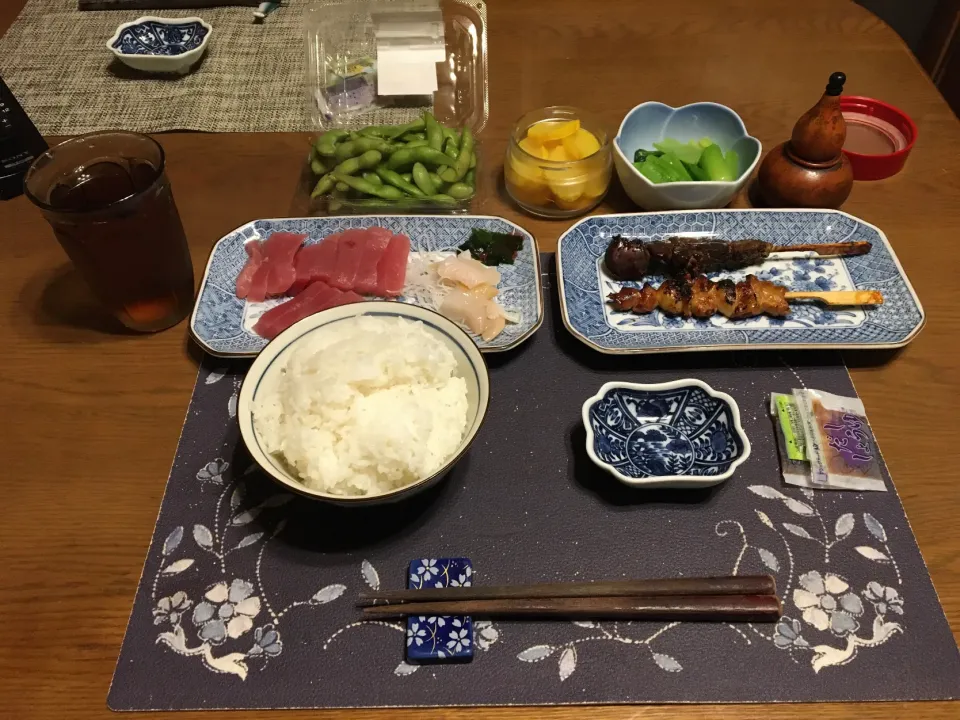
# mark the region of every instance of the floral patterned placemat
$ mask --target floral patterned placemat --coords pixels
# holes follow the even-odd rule
[[[632,358],[603,356],[583,346],[563,328],[547,275],[548,313],[539,333],[508,356],[488,357],[493,391],[487,420],[471,450],[438,487],[405,503],[355,510],[327,507],[285,494],[252,467],[232,418],[245,365],[207,359],[201,368],[109,695],[109,707],[118,710],[159,710],[612,703],[856,701],[946,699],[960,696],[960,656],[896,493],[809,492],[782,485],[767,406],[769,393],[801,385],[847,395],[855,392],[838,355],[735,353]],[[602,622],[474,622],[475,655],[471,664],[418,666],[404,662],[405,626],[395,622],[360,622],[352,600],[362,588],[403,588],[411,559],[425,576],[438,570],[430,557],[471,557],[475,584],[768,572],[776,575],[786,615],[778,625]],[[593,466],[585,454],[580,404],[606,380],[659,381],[695,376],[736,398],[754,451],[746,464],[726,484],[701,491],[633,492]],[[427,620],[431,638],[445,642],[443,629]]]

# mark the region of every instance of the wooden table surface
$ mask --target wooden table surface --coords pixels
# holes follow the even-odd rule
[[[651,98],[675,105],[707,99],[732,106],[768,149],[787,137],[797,117],[818,98],[831,70],[847,72],[847,93],[879,98],[907,110],[919,127],[919,142],[902,174],[883,182],[857,184],[844,209],[885,230],[926,309],[927,327],[907,349],[893,354],[847,354],[848,361],[956,637],[960,631],[960,535],[955,528],[960,499],[957,401],[960,396],[960,316],[954,303],[960,295],[960,124],[898,36],[868,12],[845,0],[672,0],[665,2],[554,0],[489,0],[490,117],[482,136],[486,160],[477,212],[507,216],[534,233],[545,251],[571,223],[530,219],[509,206],[498,187],[500,162],[511,123],[527,109],[550,104],[574,104],[599,112],[613,132],[629,107]],[[106,695],[196,372],[197,354],[187,338],[186,323],[158,335],[117,335],[83,288],[38,212],[23,198],[0,204],[0,332],[6,352],[0,371],[3,520],[0,526],[0,697],[5,717],[21,719],[107,718]],[[293,134],[179,134],[160,136],[199,277],[211,245],[226,232],[254,218],[288,214],[304,152],[304,136]],[[229,717],[508,718],[779,718],[814,712],[819,718],[957,717],[957,705],[929,702],[921,705],[713,706],[520,709],[241,713]],[[598,212],[633,211],[621,190],[614,190]],[[0,3],[0,32],[9,26],[23,0]],[[181,712],[180,720],[222,715]]]

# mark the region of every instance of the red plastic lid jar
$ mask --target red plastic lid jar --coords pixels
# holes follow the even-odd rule
[[[889,177],[900,171],[915,143],[918,133],[916,125],[907,114],[895,107],[872,98],[853,96],[841,96],[840,107],[847,125],[847,135],[843,150],[850,160],[855,180],[877,180]]]

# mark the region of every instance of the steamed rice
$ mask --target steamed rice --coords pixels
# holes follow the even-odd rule
[[[338,322],[313,333],[288,359],[274,388],[259,391],[253,410],[255,427],[264,449],[294,470],[307,488],[338,495],[376,495],[411,484],[439,470],[458,448],[467,425],[467,387],[463,378],[456,376],[456,359],[450,349],[425,329],[422,323],[401,318],[358,317]]]

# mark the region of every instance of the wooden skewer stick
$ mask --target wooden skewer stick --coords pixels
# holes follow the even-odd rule
[[[487,617],[579,618],[670,621],[677,620],[691,620],[709,622],[776,622],[782,612],[779,598],[773,595],[697,595],[691,596],[548,598],[540,598],[458,601],[369,606],[362,609],[364,617],[378,617],[412,615],[473,615]]]
[[[848,242],[827,244],[799,244],[783,246],[774,246],[773,252],[813,252],[822,256],[854,256],[866,254],[872,249],[872,243],[865,241]]]
[[[859,290],[855,291],[829,291],[813,292],[791,291],[786,292],[787,301],[800,300],[815,300],[830,306],[880,305],[884,302],[882,294],[878,291],[868,290]]]
[[[422,590],[406,590],[363,592],[359,595],[358,605],[373,605],[377,603],[385,603],[455,601],[576,597],[609,597],[720,595],[776,595],[776,580],[770,575],[748,576],[671,578],[618,581],[568,582],[502,586],[474,586],[454,588],[426,588]]]

